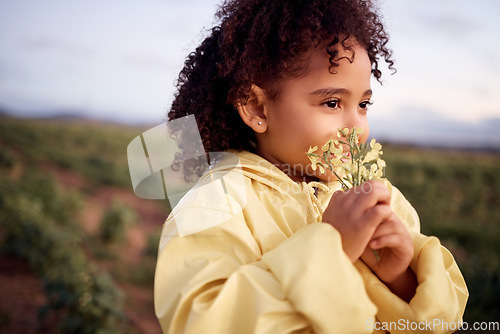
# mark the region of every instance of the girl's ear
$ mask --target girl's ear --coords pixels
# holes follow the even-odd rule
[[[264,133],[267,129],[267,122],[265,106],[266,102],[266,96],[264,90],[256,85],[252,85],[247,102],[245,104],[237,103],[235,106],[244,122],[257,133]]]

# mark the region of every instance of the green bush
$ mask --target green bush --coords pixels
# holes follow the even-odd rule
[[[121,280],[120,281],[146,286],[150,286],[153,284],[159,243],[161,232],[160,231],[149,234],[148,236],[145,247],[142,253],[142,258],[139,264],[138,264],[131,270],[127,264],[120,264],[113,269],[113,275]]]
[[[13,154],[9,151],[8,150],[1,147],[0,148],[0,167],[6,168],[10,168],[14,166],[15,162],[15,158]]]
[[[102,241],[106,243],[122,242],[126,235],[127,228],[137,220],[137,216],[134,210],[120,202],[115,201],[110,208],[105,211],[101,220],[100,225],[99,235]]]
[[[161,236],[161,230],[159,229],[158,231],[150,234],[148,236],[145,248],[143,252],[144,256],[152,258],[153,258],[155,261],[157,257],[159,244]]]
[[[44,212],[53,219],[55,223],[59,225],[71,227],[75,229],[80,230],[76,217],[83,206],[83,197],[76,191],[61,188],[57,180],[51,174],[43,174],[39,172],[23,173],[22,180],[16,186],[20,192],[27,194],[31,197],[40,201]]]

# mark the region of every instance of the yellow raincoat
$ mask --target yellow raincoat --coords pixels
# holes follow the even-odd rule
[[[395,295],[359,260],[352,264],[343,251],[340,234],[331,225],[321,222],[321,206],[326,207],[333,192],[338,189],[338,181],[327,185],[296,183],[280,170],[259,156],[246,152],[239,152],[239,164],[221,162],[211,169],[173,210],[164,225],[159,250],[155,279],[155,309],[164,333],[236,333],[377,333],[446,332],[447,325],[461,321],[468,295],[464,280],[451,254],[441,246],[438,238],[421,235],[418,215],[401,193],[387,182],[392,194],[391,207],[411,233],[416,254],[410,265],[416,274],[419,284],[414,297],[408,304]]]

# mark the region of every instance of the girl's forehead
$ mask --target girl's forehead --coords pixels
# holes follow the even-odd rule
[[[334,56],[332,60],[340,66],[342,61],[346,61],[350,63],[354,62],[354,58],[360,54],[368,59],[367,55],[368,55],[366,48],[362,47],[354,37],[351,37],[347,39],[342,39],[334,45],[330,45],[330,40],[324,42],[307,52],[302,56],[297,58],[295,63],[302,63],[302,67],[306,70],[310,70],[314,67],[321,66],[326,63],[327,66],[331,66],[330,57]]]
[[[342,38],[338,43],[333,46],[329,46],[329,41],[317,46],[297,59],[295,64],[290,64],[290,68],[300,69],[296,71],[291,70],[289,76],[285,73],[283,77],[271,79],[266,86],[263,86],[271,98],[279,98],[283,93],[283,89],[287,90],[292,86],[308,86],[309,88],[328,84],[331,85],[336,81],[344,81],[348,79],[352,80],[355,75],[359,79],[367,77],[369,82],[371,75],[371,63],[369,59],[367,50],[358,43],[356,39],[352,37],[344,40]],[[336,51],[332,60],[331,58],[332,50]],[[331,60],[337,65],[333,66]],[[352,70],[354,66],[357,70]]]
[[[340,72],[345,68],[355,63],[356,65],[367,68],[371,73],[371,63],[369,59],[367,50],[354,40],[349,43],[345,43],[344,46],[340,44],[336,46],[337,53],[333,59],[330,58],[332,57],[326,50],[326,48],[321,49],[317,48],[309,55],[308,59],[307,70],[304,74],[306,76],[312,72],[322,71],[328,70],[333,75]],[[337,66],[332,66],[331,60],[337,64]]]
[[[370,89],[371,65],[367,51],[359,45],[353,45],[352,49],[345,50],[341,48],[336,59],[338,66],[332,67],[330,61],[330,55],[326,52],[316,52],[311,54],[307,68],[302,75],[288,79],[284,79],[281,83],[281,87],[280,91],[282,94],[286,92],[292,94],[299,91],[303,92],[324,91],[328,91],[328,95],[332,95],[331,92],[336,91],[340,92],[341,87],[343,91],[356,92],[364,92]]]

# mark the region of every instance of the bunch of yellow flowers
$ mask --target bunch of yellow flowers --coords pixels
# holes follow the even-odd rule
[[[322,154],[314,153],[318,150],[317,146],[311,147],[306,153],[312,164],[313,171],[319,168],[321,173],[325,173],[327,169],[333,172],[342,186],[344,190],[360,185],[366,181],[383,178],[386,162],[380,157],[383,153],[381,144],[372,139],[369,143],[359,143],[359,136],[363,133],[362,129],[353,128],[352,131],[345,127],[344,129],[338,129],[337,137],[340,139],[330,139],[321,147]],[[339,140],[344,137],[346,141]],[[345,146],[349,151],[344,151]]]
[[[312,164],[313,171],[319,168],[321,173],[325,173],[327,168],[334,173],[344,190],[360,185],[366,181],[383,178],[386,162],[380,158],[383,153],[381,144],[372,139],[369,143],[359,143],[359,136],[363,133],[361,129],[354,128],[351,130],[344,128],[345,129],[338,129],[337,137],[340,139],[330,139],[321,147],[322,155],[315,153],[318,149],[318,146],[311,147],[306,153]],[[378,261],[380,258],[376,250],[371,250]],[[344,151],[345,145],[349,151]],[[346,137],[346,141],[339,140]]]

